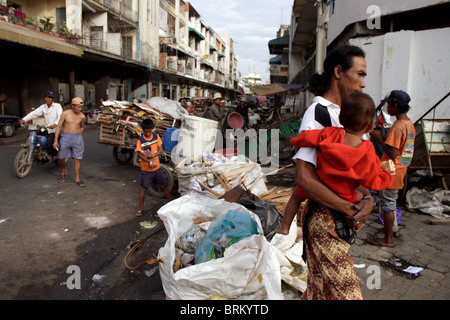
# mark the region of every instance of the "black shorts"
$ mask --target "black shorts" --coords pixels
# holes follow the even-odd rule
[[[141,180],[141,186],[145,188],[146,189],[150,188],[153,185],[165,185],[166,183],[164,175],[161,168],[160,168],[155,171],[145,171],[141,170],[140,178]]]

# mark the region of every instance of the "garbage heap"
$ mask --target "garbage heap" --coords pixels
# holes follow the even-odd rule
[[[264,173],[260,165],[241,155],[226,157],[220,154],[205,152],[202,162],[198,161],[187,165],[181,161],[175,168],[178,179],[181,197],[168,203],[158,211],[158,215],[164,223],[168,236],[165,246],[159,250],[158,258],[160,274],[167,299],[283,299],[298,298],[306,287],[307,268],[301,257],[303,244],[296,217],[292,223],[288,235],[282,235],[275,232],[281,225],[283,217],[279,210],[285,206],[294,188],[274,189],[268,190],[265,184],[265,176],[281,169]]]
[[[105,101],[97,117],[96,123],[100,125],[115,125],[115,131],[123,129],[132,137],[138,138],[143,133],[141,126],[142,121],[146,119],[150,119],[154,122],[155,126],[154,132],[158,133],[162,140],[167,128],[176,127],[180,127],[182,113],[187,115],[187,111],[177,102],[161,97],[149,98],[145,103],[140,103],[136,100],[132,102],[111,100]]]

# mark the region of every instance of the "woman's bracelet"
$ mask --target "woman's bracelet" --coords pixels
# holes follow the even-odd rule
[[[363,200],[371,199],[374,203],[374,208],[376,204],[376,203],[375,199],[370,195],[367,195],[363,197]]]

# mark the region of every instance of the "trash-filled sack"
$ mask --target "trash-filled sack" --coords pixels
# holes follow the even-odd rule
[[[238,211],[230,210],[227,212],[220,215],[212,222],[208,228],[207,234],[197,243],[197,247],[195,253],[195,263],[197,264],[217,258],[223,257],[223,250],[245,238],[258,234],[257,225],[255,221],[248,214]]]
[[[177,300],[198,299],[210,299],[215,296],[230,299],[269,299],[273,300],[282,299],[280,267],[275,248],[269,244],[263,234],[263,230],[260,220],[254,213],[237,203],[231,203],[221,199],[215,199],[207,197],[199,198],[186,195],[170,202],[158,210],[158,215],[164,223],[168,236],[166,243],[159,251],[158,258],[162,261],[159,266],[162,283],[167,299]],[[239,241],[235,241],[229,246],[227,242],[219,257],[199,263],[190,264],[174,272],[174,265],[176,261],[191,253],[180,254],[179,244],[180,238],[184,241],[191,239],[195,246],[200,247],[201,239],[194,239],[200,228],[215,235],[219,234],[224,242],[231,241],[222,235],[239,235]],[[245,227],[237,226],[231,227],[233,220],[245,221]],[[194,225],[199,218],[204,222]],[[184,260],[191,258],[192,263],[192,256],[186,256]],[[216,244],[216,250],[221,245]],[[241,238],[244,233],[247,237]]]
[[[254,200],[246,199],[239,201],[239,203],[248,209],[256,214],[259,218],[261,222],[264,231],[264,235],[269,242],[275,234],[275,231],[281,226],[283,218],[274,205],[268,202],[264,201],[260,199],[256,196],[254,196]]]

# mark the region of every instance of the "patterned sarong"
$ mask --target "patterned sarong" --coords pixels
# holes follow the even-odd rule
[[[308,300],[358,300],[362,299],[362,295],[353,265],[353,261],[349,253],[350,245],[343,240],[337,235],[334,217],[331,211],[326,207],[310,201],[302,217],[303,238],[305,246],[305,251],[308,268],[307,289],[301,298]]]

